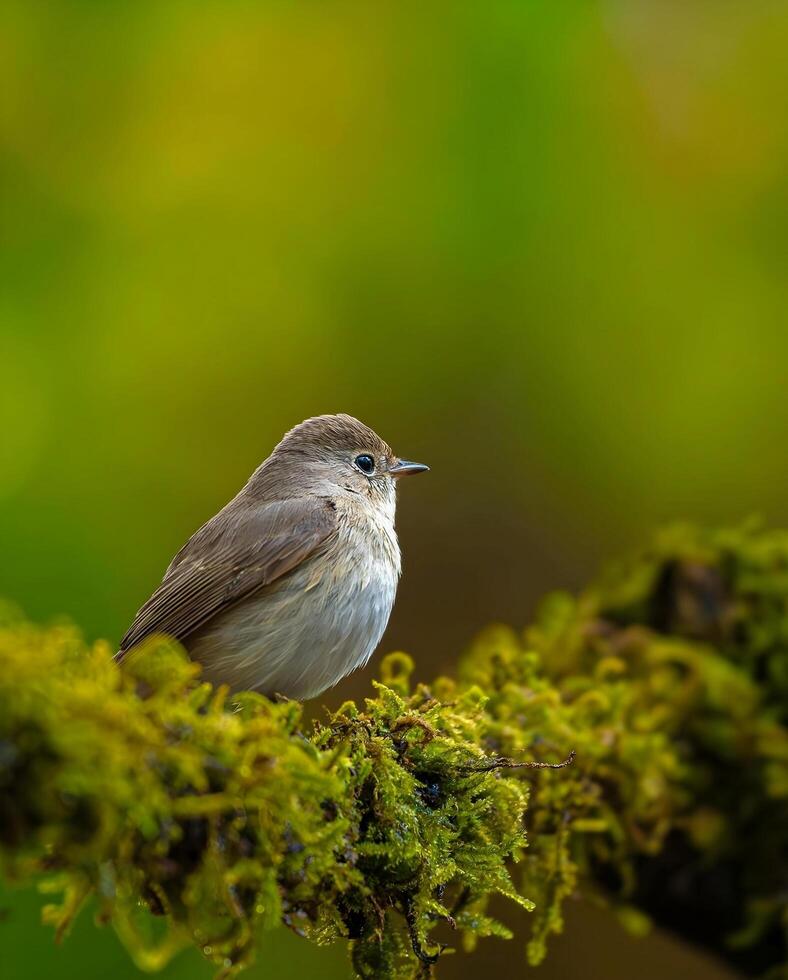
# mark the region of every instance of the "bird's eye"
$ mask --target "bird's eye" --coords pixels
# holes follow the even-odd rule
[[[375,462],[372,456],[367,454],[362,454],[357,456],[354,461],[357,467],[366,475],[372,475],[375,470]]]

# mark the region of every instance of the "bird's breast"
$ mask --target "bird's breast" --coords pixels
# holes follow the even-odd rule
[[[394,529],[356,514],[345,514],[338,508],[337,534],[325,550],[310,558],[288,575],[229,610],[198,637],[191,653],[204,664],[207,677],[235,675],[234,687],[247,687],[300,699],[316,696],[368,660],[385,631],[394,601],[400,569],[400,553]]]
[[[342,574],[358,575],[365,583],[377,577],[388,580],[393,574],[395,582],[401,571],[401,554],[393,522],[374,508],[348,507],[338,510],[338,534],[332,549],[332,555]]]

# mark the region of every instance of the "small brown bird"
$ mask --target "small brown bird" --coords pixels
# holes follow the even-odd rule
[[[138,612],[115,657],[118,661],[149,635],[166,634],[180,641],[203,667],[204,677],[217,683],[300,699],[316,696],[368,661],[389,620],[401,567],[400,551],[394,526],[397,478],[428,470],[428,466],[397,458],[375,432],[351,416],[340,414],[310,418],[289,431],[234,499],[195,533],[173,559],[160,586]]]

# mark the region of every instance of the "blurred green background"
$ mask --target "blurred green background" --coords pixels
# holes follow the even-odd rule
[[[754,512],[788,525],[786,260],[788,256],[788,5],[755,0],[404,2],[40,2],[5,0],[0,27],[0,113],[2,216],[0,318],[0,590],[38,620],[67,614],[93,635],[117,639],[186,536],[230,498],[286,429],[310,414],[347,410],[373,425],[401,454],[431,463],[431,476],[403,487],[399,521],[406,571],[384,648],[405,647],[416,655],[421,677],[448,668],[473,631],[494,618],[522,625],[545,590],[583,583],[601,560],[637,542],[656,523],[677,517],[724,523]],[[542,978],[725,977],[725,973],[660,937],[636,945],[599,912],[579,910]],[[137,976],[111,934],[83,920],[63,950],[37,924],[33,895],[3,895],[0,940],[11,978]],[[347,976],[343,950],[316,951],[282,932],[273,937],[257,976]],[[448,960],[442,976],[463,978],[488,968],[526,973],[521,945],[489,941],[473,957]],[[194,954],[177,961],[166,978],[209,976]],[[330,704],[368,689],[369,670],[328,696]]]

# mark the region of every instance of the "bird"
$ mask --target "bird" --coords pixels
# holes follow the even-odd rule
[[[212,683],[298,701],[316,697],[368,662],[389,621],[401,571],[401,553],[395,529],[396,487],[401,477],[428,471],[427,465],[399,458],[371,428],[348,414],[310,417],[288,431],[235,497],[191,536],[169,565],[161,583],[136,614],[114,658],[120,663],[148,637],[162,634],[177,640],[202,667],[202,678]]]

